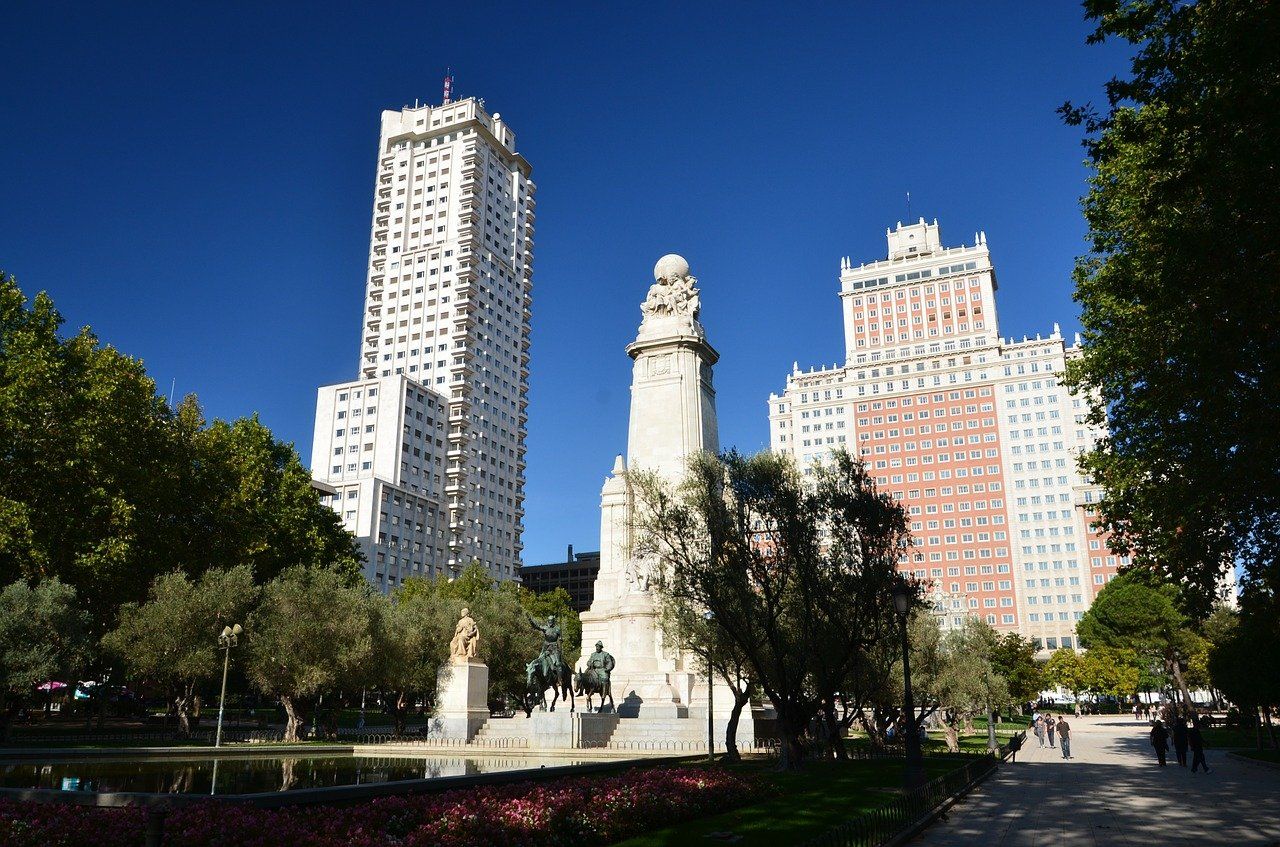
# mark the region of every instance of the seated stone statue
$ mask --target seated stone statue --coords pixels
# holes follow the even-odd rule
[[[455,632],[450,644],[450,658],[452,662],[459,663],[469,662],[476,659],[479,635],[478,625],[469,614],[469,609],[463,608],[461,612],[461,616],[455,627]]]

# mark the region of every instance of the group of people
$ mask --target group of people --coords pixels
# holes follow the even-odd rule
[[[1148,703],[1136,702],[1133,707],[1133,712],[1135,720],[1150,720],[1154,714],[1152,705]]]
[[[1064,759],[1072,759],[1070,740],[1071,727],[1062,714],[1055,718],[1051,713],[1042,713],[1037,709],[1033,713],[1029,727],[1039,742],[1040,747],[1044,747],[1047,739],[1049,747],[1054,749],[1056,736]]]
[[[1155,750],[1159,765],[1165,767],[1170,739],[1173,745],[1178,764],[1183,767],[1187,767],[1187,753],[1189,748],[1192,754],[1192,773],[1203,767],[1204,773],[1210,773],[1204,753],[1204,741],[1201,729],[1203,720],[1196,716],[1190,722],[1184,717],[1178,716],[1173,719],[1171,729],[1165,726],[1164,721],[1158,718],[1154,720],[1150,734],[1150,742]]]

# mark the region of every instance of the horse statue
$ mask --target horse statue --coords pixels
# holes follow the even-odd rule
[[[597,694],[601,700],[597,712],[603,712],[605,699],[607,698],[611,709],[617,711],[611,693],[611,673],[616,664],[613,656],[604,650],[603,643],[597,640],[594,653],[587,657],[584,670],[578,673],[575,678],[575,693],[587,696],[587,710],[591,711],[591,697]]]
[[[554,712],[556,703],[562,699],[570,699],[570,712],[576,711],[576,703],[574,696],[571,670],[566,666],[562,665],[548,676],[543,669],[543,664],[538,658],[526,664],[526,684],[525,707],[526,716],[531,715],[533,706],[536,702],[549,711]],[[544,693],[549,687],[553,692],[553,699],[548,707]]]
[[[574,686],[576,695],[587,697],[587,711],[592,711],[592,696],[599,696],[599,706],[596,711],[603,712],[606,697],[611,710],[616,710],[612,696],[610,681],[606,678],[602,678],[590,669],[575,673]]]

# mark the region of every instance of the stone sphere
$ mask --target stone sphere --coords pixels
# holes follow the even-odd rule
[[[682,257],[676,254],[668,254],[660,258],[654,267],[654,277],[656,281],[674,276],[683,278],[689,275],[690,268],[687,261]]]

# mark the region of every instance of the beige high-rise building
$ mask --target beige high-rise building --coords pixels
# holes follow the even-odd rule
[[[922,220],[887,231],[888,256],[868,262],[840,261],[839,292],[844,320],[844,351],[839,364],[805,371],[794,365],[783,392],[769,396],[770,447],[793,454],[803,468],[842,446],[865,460],[879,485],[907,509],[915,546],[900,559],[899,568],[928,584],[936,613],[947,627],[959,626],[966,616],[978,616],[996,628],[1038,639],[1043,648],[1079,647],[1074,628],[1094,597],[1125,561],[1108,551],[1105,539],[1094,530],[1090,513],[1099,491],[1078,473],[1075,457],[1099,435],[1086,426],[1084,404],[1061,384],[1065,361],[1078,353],[1078,343],[1069,346],[1055,323],[1048,334],[1014,339],[1000,336],[996,307],[997,278],[985,233],[976,233],[971,244],[944,247],[938,223]]]
[[[367,559],[366,576],[386,591],[408,577],[457,572],[474,559],[502,580],[517,575],[522,544],[535,189],[529,164],[516,149],[515,134],[497,111],[491,114],[477,98],[382,112],[357,380],[320,388],[312,456],[312,475],[336,489],[329,502],[359,539]]]

